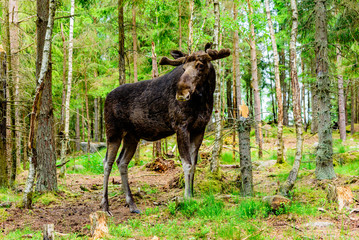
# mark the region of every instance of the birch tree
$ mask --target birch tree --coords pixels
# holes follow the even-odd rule
[[[272,43],[273,53],[274,62],[275,80],[276,94],[277,98],[278,110],[278,121],[277,144],[277,163],[280,164],[284,163],[283,148],[284,150],[283,135],[283,105],[280,79],[279,64],[279,60],[276,40],[273,26],[271,18],[269,4],[269,0],[265,0],[266,13],[270,35]]]
[[[66,99],[64,109],[65,109],[64,128],[63,140],[61,144],[61,162],[63,165],[61,168],[60,173],[60,177],[64,177],[66,169],[66,164],[64,164],[66,160],[66,156],[67,148],[69,140],[69,132],[70,110],[70,105],[72,86],[72,79],[73,71],[72,73],[73,65],[73,42],[74,22],[75,0],[71,0],[70,20],[69,33],[68,56],[68,75],[66,87],[67,88],[66,95]]]
[[[221,90],[221,84],[219,70],[220,72],[218,61],[213,64],[216,70],[216,86],[214,94],[214,113],[215,137],[214,144],[212,152],[212,157],[210,163],[210,168],[211,172],[219,172],[219,161],[221,153],[222,143],[221,128],[221,98],[220,94]],[[213,44],[215,49],[218,50],[219,48],[219,39],[220,19],[219,4],[218,0],[214,0],[214,13],[215,17],[214,30],[214,39]]]
[[[189,33],[188,40],[188,50],[189,54],[191,54],[193,50],[193,26],[194,8],[194,0],[189,0],[189,8],[190,16],[188,24]]]
[[[258,80],[257,57],[256,48],[255,34],[255,30],[253,20],[254,16],[253,11],[253,9],[249,0],[247,0],[248,10],[248,16],[250,28],[250,36],[249,40],[251,60],[251,70],[252,80],[251,84],[253,89],[254,95],[254,101],[255,123],[255,127],[256,139],[258,146],[258,157],[262,159],[263,153],[262,154],[263,143],[263,138],[261,124],[261,107],[259,87]]]
[[[296,133],[296,153],[295,158],[292,169],[289,174],[288,178],[280,188],[280,192],[284,195],[288,195],[288,192],[292,189],[297,178],[302,158],[303,144],[303,131],[302,127],[301,104],[301,94],[298,79],[297,71],[296,50],[296,46],[298,27],[298,14],[296,0],[291,0],[292,21],[292,25],[290,43],[290,71],[292,88],[293,100],[293,113],[295,125]]]

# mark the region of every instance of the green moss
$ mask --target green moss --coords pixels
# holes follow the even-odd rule
[[[42,204],[47,206],[51,204],[52,203],[56,203],[58,200],[57,195],[56,197],[55,193],[51,192],[48,192],[42,195],[35,201],[39,202],[43,203]]]
[[[0,209],[0,223],[6,221],[7,217],[8,219],[9,214],[5,209],[1,208]]]
[[[351,163],[355,161],[359,160],[359,152],[345,152],[343,153],[334,154],[333,157],[333,162],[334,166],[337,166],[346,164]]]

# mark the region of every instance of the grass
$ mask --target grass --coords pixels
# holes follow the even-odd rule
[[[252,239],[271,239],[265,232],[270,232],[274,230],[266,225],[265,219],[274,214],[269,207],[259,199],[247,199],[239,198],[235,200],[235,205],[230,205],[221,199],[217,199],[214,195],[204,195],[199,198],[185,201],[178,204],[170,201],[165,209],[158,207],[146,209],[145,213],[137,218],[127,220],[121,224],[117,225],[111,222],[109,225],[112,239],[121,239],[147,237],[151,237],[156,236],[160,238],[173,239],[239,239],[243,238]],[[284,211],[276,214],[294,214],[300,216],[314,216],[317,212],[316,207],[311,207],[303,203],[295,202]]]
[[[308,186],[302,183],[295,186],[291,196],[293,203],[277,212],[273,212],[266,204],[261,201],[260,196],[268,195],[268,191],[257,192],[255,198],[244,198],[237,196],[232,196],[231,200],[224,200],[218,197],[217,192],[209,191],[202,191],[200,197],[179,203],[169,201],[166,206],[162,205],[143,209],[143,214],[134,216],[120,224],[115,224],[111,217],[108,222],[111,237],[106,239],[150,238],[157,236],[162,239],[276,239],[275,233],[278,229],[267,223],[276,218],[285,221],[290,218],[305,220],[324,215],[318,211],[318,207],[328,208],[325,191],[320,189],[313,189],[312,185]],[[103,149],[97,153],[80,155],[79,153],[70,156],[71,160],[67,165],[67,173],[72,174],[94,175],[103,174],[103,159],[107,150]],[[304,177],[315,169],[315,155],[310,153],[314,150],[308,148],[304,150],[300,173],[298,180]],[[287,177],[295,156],[295,149],[288,149],[287,154],[288,166],[272,172],[276,180],[283,182]],[[359,172],[359,161],[353,161],[346,164],[336,166],[335,170],[337,174],[357,176]],[[22,235],[33,234],[33,239],[41,239],[41,233],[26,228],[8,233],[5,239],[21,239]],[[0,201],[20,202],[22,196],[11,190],[0,188]],[[59,197],[52,193],[36,196],[34,201],[46,205],[50,205],[55,201],[62,201]],[[234,160],[231,151],[223,148],[221,163],[226,164],[238,164],[239,160],[237,154]],[[345,153],[356,149],[347,145],[338,140],[333,140],[334,153]],[[152,157],[151,145],[141,146],[141,165],[147,164]],[[145,183],[141,185],[141,190],[154,201],[157,194],[162,191]],[[303,239],[302,233],[292,228],[287,228],[283,234],[284,238]],[[276,159],[276,149],[271,149],[263,152],[264,156],[261,161]],[[258,151],[252,137],[252,161],[258,160]],[[209,147],[213,144],[214,135],[205,136],[204,145]],[[87,239],[87,237],[72,234],[66,237],[59,237],[59,239]],[[174,138],[169,138],[168,143],[168,150],[172,149],[175,144]],[[286,136],[295,137],[291,128],[285,128]],[[112,173],[119,175],[116,164],[114,164]],[[73,165],[82,165],[83,168],[75,170]],[[6,217],[5,209],[0,215]],[[129,167],[135,165],[132,160]],[[110,195],[119,193],[110,191]],[[254,135],[254,130],[250,133]]]

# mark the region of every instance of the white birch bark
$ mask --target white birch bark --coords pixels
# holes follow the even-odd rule
[[[297,71],[296,54],[296,43],[298,27],[298,13],[297,9],[296,0],[291,0],[292,20],[292,24],[290,44],[290,57],[291,79],[292,84],[293,104],[293,112],[296,130],[296,153],[295,158],[292,169],[290,172],[288,177],[284,184],[280,188],[280,192],[284,195],[288,195],[289,191],[293,188],[295,182],[298,175],[299,170],[302,158],[303,144],[303,134],[302,123],[301,108],[300,89],[298,81]]]
[[[221,95],[220,97],[221,84],[219,72],[220,70],[218,61],[213,64],[216,70],[216,86],[214,94],[214,103],[215,137],[211,160],[210,164],[210,168],[211,172],[215,172],[219,171],[219,162],[221,151],[222,146],[221,125]],[[214,13],[215,17],[214,32],[214,40],[213,44],[215,49],[218,50],[219,48],[219,37],[220,21],[219,4],[218,0],[214,0]]]
[[[250,48],[251,62],[252,86],[254,94],[254,99],[255,125],[256,139],[258,146],[258,157],[262,159],[263,152],[262,154],[262,149],[263,139],[261,125],[261,107],[259,87],[258,80],[257,57],[256,51],[255,32],[253,21],[254,14],[253,13],[253,9],[251,5],[249,0],[247,0],[248,7],[249,13],[248,15],[250,28],[250,38],[249,42]]]
[[[189,3],[190,18],[188,24],[189,31],[188,44],[188,48],[189,54],[191,54],[193,50],[192,48],[193,46],[193,25],[194,9],[194,0],[190,0]]]
[[[284,150],[283,135],[283,105],[281,87],[280,81],[279,60],[278,52],[277,47],[274,30],[272,22],[270,13],[269,0],[265,0],[266,13],[271,39],[273,51],[274,64],[275,78],[275,83],[277,100],[278,108],[278,120],[277,143],[277,163],[279,164],[284,163],[283,148]]]
[[[71,0],[70,20],[69,35],[68,56],[68,75],[67,88],[65,106],[64,132],[64,136],[63,140],[61,144],[61,163],[64,163],[66,161],[65,158],[67,150],[67,147],[69,139],[69,131],[70,109],[70,103],[72,87],[72,71],[73,49],[73,36],[74,22],[75,0]],[[63,177],[65,174],[66,168],[66,164],[64,164],[61,168],[60,172],[60,176]]]

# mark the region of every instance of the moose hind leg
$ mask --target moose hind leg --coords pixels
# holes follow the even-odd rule
[[[110,215],[112,215],[110,211],[109,212],[108,193],[108,182],[114,161],[115,161],[118,150],[121,143],[121,139],[117,140],[119,141],[113,142],[108,142],[107,145],[107,150],[106,155],[104,161],[104,169],[103,190],[103,198],[101,203],[101,207],[103,211],[107,212]]]
[[[126,197],[126,202],[129,206],[130,212],[133,213],[141,213],[134,202],[132,194],[129,186],[128,179],[128,165],[132,158],[136,150],[138,142],[135,138],[128,136],[127,135],[124,139],[123,148],[119,157],[116,162],[118,166],[121,176],[122,183],[122,187]]]

